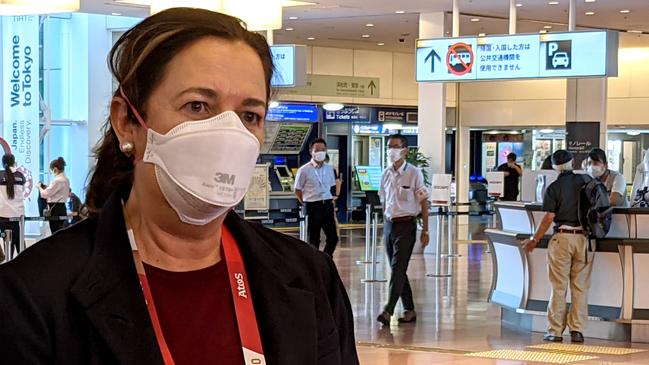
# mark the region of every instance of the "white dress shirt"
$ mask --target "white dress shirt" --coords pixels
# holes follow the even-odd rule
[[[428,199],[429,193],[424,183],[423,174],[419,168],[408,163],[404,163],[397,171],[392,165],[385,169],[382,174],[380,190],[379,195],[384,206],[384,214],[389,219],[404,217],[416,217],[421,211],[421,201]]]
[[[331,188],[336,186],[336,179],[334,170],[331,165],[324,163],[320,166],[313,160],[302,166],[298,171],[295,180],[295,190],[299,190],[302,191],[303,196],[302,198],[304,202],[314,202],[332,199]]]
[[[58,174],[47,188],[41,191],[41,196],[46,199],[48,203],[66,203],[69,198],[70,192],[70,183],[68,179],[63,173]]]
[[[26,180],[22,173],[18,172],[16,168],[12,167],[11,170],[14,174],[14,198],[9,200],[6,188],[7,181],[6,183],[5,171],[0,171],[0,217],[5,218],[15,218],[23,216],[25,214],[24,201],[24,188]]]

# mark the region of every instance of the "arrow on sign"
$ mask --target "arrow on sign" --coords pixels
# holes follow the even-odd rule
[[[372,79],[372,81],[369,83],[368,87],[370,90],[371,91],[371,95],[375,94],[374,93],[375,88],[376,90],[376,86]]]
[[[431,51],[426,57],[424,61],[425,62],[427,62],[430,58],[431,60],[431,73],[434,73],[435,63],[435,59],[436,59],[441,62],[441,58],[439,54],[433,49],[431,49]]]

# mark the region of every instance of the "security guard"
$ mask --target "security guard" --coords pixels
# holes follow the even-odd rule
[[[324,251],[332,257],[338,241],[332,190],[335,191],[336,183],[336,176],[332,166],[325,163],[327,146],[324,139],[319,138],[312,141],[310,145],[312,160],[299,169],[295,181],[295,193],[299,201],[305,204],[308,218],[308,239],[310,244],[319,249],[321,229],[325,232],[326,240]]]
[[[589,177],[580,176],[573,173],[573,157],[571,153],[565,150],[558,150],[552,156],[553,167],[559,174],[557,180],[550,185],[545,193],[543,201],[543,209],[546,213],[539,227],[533,236],[522,243],[528,253],[533,250],[550,226],[554,222],[554,233],[548,245],[548,270],[552,291],[547,311],[549,326],[548,332],[544,336],[544,341],[561,342],[566,325],[569,327],[572,343],[580,343],[584,341],[583,330],[586,324],[588,313],[588,296],[592,267],[592,254],[588,249],[588,239],[579,222],[578,203],[581,188]],[[572,298],[570,309],[566,317],[566,293],[569,284]]]
[[[402,323],[414,322],[416,318],[412,290],[406,273],[416,239],[417,224],[416,218],[421,211],[423,229],[421,235],[421,241],[424,246],[429,243],[428,226],[428,191],[424,184],[422,170],[406,162],[404,158],[408,155],[407,140],[401,135],[391,135],[388,140],[388,154],[391,165],[386,168],[382,175],[379,193],[384,209],[384,240],[386,251],[391,267],[391,275],[389,285],[389,297],[383,311],[376,320],[388,327],[397,302],[401,298],[405,312],[403,317],[398,320]]]

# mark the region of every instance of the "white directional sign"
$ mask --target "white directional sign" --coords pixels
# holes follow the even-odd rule
[[[306,46],[296,45],[275,45],[271,47],[271,52],[275,69],[271,83],[272,87],[288,87],[305,86],[307,82],[306,63],[307,65],[307,53]]]
[[[590,77],[617,76],[618,33],[609,31],[581,32],[513,35],[481,37],[443,38],[417,41],[416,64],[417,82],[493,80],[508,79],[566,77]]]

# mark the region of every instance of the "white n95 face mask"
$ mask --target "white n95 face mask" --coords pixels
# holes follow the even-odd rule
[[[388,157],[391,163],[394,163],[400,160],[402,156],[402,152],[405,150],[402,148],[401,149],[395,148],[390,148],[388,151]]]
[[[326,157],[326,151],[320,151],[318,152],[314,152],[312,155],[315,161],[317,162],[321,162],[325,161]]]
[[[239,203],[247,192],[260,150],[260,144],[257,138],[245,128],[237,114],[232,111],[228,111],[206,120],[183,122],[163,135],[149,128],[147,132],[147,141],[143,161],[154,164],[158,184],[167,201],[183,222],[194,225],[205,225],[220,216]]]

